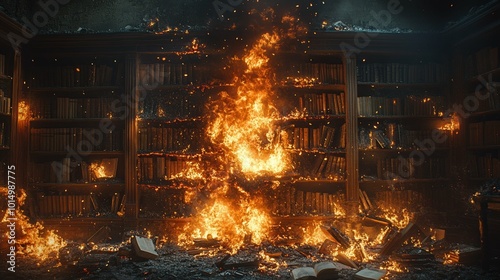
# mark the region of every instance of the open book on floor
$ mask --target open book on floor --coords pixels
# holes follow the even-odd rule
[[[321,279],[325,280],[330,279],[338,279],[339,275],[338,274],[340,267],[333,262],[321,262],[314,265],[314,267],[302,267],[293,269],[291,275],[293,280]]]
[[[385,276],[386,272],[385,270],[381,270],[365,268],[359,271],[354,275],[354,279],[367,280],[378,280]]]

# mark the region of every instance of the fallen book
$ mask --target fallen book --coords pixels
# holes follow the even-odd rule
[[[293,269],[291,273],[292,277],[291,279],[296,280],[319,279],[324,279],[322,280],[331,279],[338,279],[339,276],[338,273],[340,269],[339,266],[332,262],[321,262],[314,265],[314,267],[302,267]]]
[[[154,245],[152,240],[148,238],[138,237],[140,236],[134,236],[131,241],[134,251],[135,254],[139,257],[147,259],[155,259],[159,257],[158,253],[155,250],[155,245]]]
[[[354,279],[367,280],[378,280],[385,276],[387,272],[384,270],[378,270],[366,268],[363,269],[359,271],[354,275]]]

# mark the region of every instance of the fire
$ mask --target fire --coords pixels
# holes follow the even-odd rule
[[[58,257],[59,253],[59,250],[67,245],[63,239],[52,230],[48,230],[44,229],[43,225],[38,222],[35,224],[30,223],[29,219],[21,209],[24,204],[27,194],[22,188],[16,191],[20,193],[17,197],[17,208],[15,214],[16,222],[16,242],[18,250],[17,253],[21,255],[26,255],[35,259],[40,262],[47,261]],[[10,223],[11,212],[8,210],[2,220],[2,223]],[[2,194],[5,197],[7,193],[7,188],[1,188]],[[9,232],[5,231],[4,237],[8,238]]]
[[[321,223],[317,222],[316,221],[312,227],[303,228],[303,238],[302,243],[305,244],[312,245],[314,246],[321,245],[327,237],[326,236],[321,229]]]
[[[256,244],[260,244],[267,237],[266,235],[270,228],[271,219],[268,213],[258,207],[257,203],[248,200],[235,202],[219,198],[206,205],[197,215],[196,219],[192,224],[188,225],[184,232],[193,232],[190,236],[182,233],[179,237],[179,244],[184,245],[188,245],[193,239],[202,238],[217,240],[226,245],[235,251],[243,245],[248,240]]]
[[[207,130],[209,137],[214,144],[220,144],[232,160],[236,162],[238,170],[250,176],[269,173],[275,175],[285,172],[290,167],[290,160],[284,148],[278,141],[280,133],[276,121],[280,119],[279,113],[272,103],[273,91],[271,80],[269,76],[270,68],[268,64],[269,60],[267,51],[276,48],[280,38],[275,31],[274,33],[265,33],[242,60],[245,64],[245,73],[238,84],[236,97],[232,97],[228,92],[222,92],[218,101],[213,104],[213,110],[217,113]]]
[[[389,209],[383,209],[383,217],[391,222],[393,226],[398,227],[396,228],[402,229],[406,227],[409,223],[412,218],[411,212],[410,214],[407,209],[398,210],[391,208],[387,208]]]

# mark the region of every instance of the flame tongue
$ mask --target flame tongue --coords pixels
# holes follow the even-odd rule
[[[220,143],[230,159],[236,163],[238,170],[250,176],[255,175],[262,175],[263,173],[278,174],[286,170],[289,162],[285,150],[275,139],[279,136],[275,123],[279,118],[279,113],[272,103],[271,99],[274,93],[269,75],[270,69],[268,62],[267,50],[276,48],[280,37],[275,33],[267,33],[262,36],[248,53],[243,58],[246,67],[245,72],[238,86],[236,97],[232,97],[227,93],[223,92],[220,99],[212,106],[216,113],[214,119],[208,129],[208,133],[212,142],[216,145]]]

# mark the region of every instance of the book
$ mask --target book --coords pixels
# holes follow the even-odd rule
[[[340,270],[339,266],[332,262],[322,262],[314,264],[314,267],[302,267],[293,269],[291,273],[293,280],[321,279],[338,279],[339,275],[338,276],[338,271]]]
[[[378,280],[382,278],[387,272],[384,270],[378,270],[366,268],[363,269],[359,271],[354,275],[354,279],[369,280]]]
[[[154,245],[152,240],[151,239],[137,236],[133,236],[135,237],[132,237],[131,241],[135,254],[139,257],[147,259],[155,259],[159,257],[158,253],[155,250],[155,245]]]

